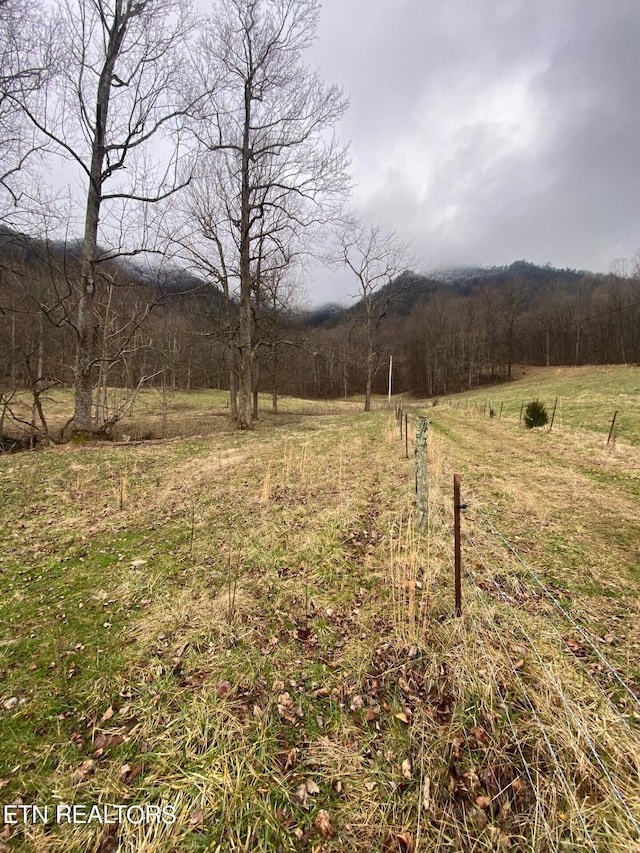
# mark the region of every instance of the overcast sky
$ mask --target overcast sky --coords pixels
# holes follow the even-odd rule
[[[379,222],[413,242],[423,270],[436,266],[466,264],[505,264],[517,260],[606,271],[614,258],[632,255],[640,242],[640,0],[323,0],[317,43],[306,56],[310,64],[319,67],[326,82],[339,83],[351,99],[350,109],[337,129],[342,140],[351,141],[352,174],[356,184],[352,203],[366,221]],[[345,276],[314,270],[309,294],[312,304],[333,299],[347,303],[354,288]]]

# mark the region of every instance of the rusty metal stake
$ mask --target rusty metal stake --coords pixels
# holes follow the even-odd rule
[[[615,424],[618,411],[616,410],[613,417],[607,441],[607,446],[608,446],[611,440]]]
[[[461,548],[460,511],[462,507],[460,501],[460,474],[454,474],[454,558],[455,564],[454,568],[455,602],[455,611],[456,617],[462,616],[461,593]]]
[[[555,399],[551,422],[549,429],[549,432],[551,432],[554,422],[556,411],[558,399],[557,396]]]

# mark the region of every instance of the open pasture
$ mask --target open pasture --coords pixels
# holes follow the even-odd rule
[[[413,529],[414,468],[384,400],[367,416],[355,402],[322,404],[283,400],[281,416],[265,416],[258,430],[239,434],[220,413],[214,430],[192,428],[209,417],[210,396],[179,395],[163,441],[134,442],[163,411],[134,410],[125,442],[66,446],[0,457],[2,624],[0,628],[0,796],[4,804],[172,806],[175,822],[8,823],[0,834],[0,850],[51,851],[397,851],[624,851],[637,849],[640,823],[638,574],[640,465],[638,446],[620,436],[614,447],[582,418],[551,431],[524,431],[515,415],[489,420],[451,398],[434,405],[406,401],[412,435],[416,414],[430,416],[430,525],[425,535]],[[463,475],[463,617],[453,618],[451,473]],[[492,399],[518,399],[523,389],[516,383],[491,390]],[[618,378],[602,381],[597,368],[592,379],[610,404]],[[542,393],[561,396],[545,378],[535,378]],[[640,372],[627,367],[623,386],[632,387]],[[587,407],[589,372],[581,371]],[[181,417],[190,436],[177,437]]]

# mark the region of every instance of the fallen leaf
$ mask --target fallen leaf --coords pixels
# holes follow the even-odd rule
[[[364,783],[364,787],[365,787],[367,791],[371,792],[372,791],[376,788],[376,783],[374,782],[369,781]]]
[[[334,833],[331,825],[329,813],[325,810],[319,810],[314,821],[314,826],[323,838],[329,838]]]
[[[482,795],[478,795],[475,800],[476,805],[482,809],[487,810],[491,807],[491,800],[488,796]]]
[[[125,784],[129,785],[144,772],[145,768],[144,763],[140,762],[130,767],[128,765],[124,765],[120,773],[122,780]],[[126,768],[129,768],[126,773],[122,773]]]
[[[109,720],[113,717],[115,712],[114,711],[113,707],[110,706],[100,719],[100,722],[104,722]]]
[[[231,683],[227,680],[221,680],[216,683],[214,689],[215,693],[218,698],[223,698],[229,694],[232,688]]]
[[[384,848],[385,853],[413,853],[414,849],[414,842],[412,836],[408,833],[402,833],[396,836],[387,836],[384,843]]]
[[[307,790],[304,782],[299,785],[295,789],[292,794],[292,798],[297,802],[304,807],[308,806],[307,805]]]
[[[306,779],[304,784],[306,791],[309,795],[316,795],[320,793],[320,789],[314,780],[310,779]]]
[[[429,777],[424,777],[423,781],[422,804],[423,809],[427,811],[430,809],[431,803],[431,781]]]
[[[487,831],[494,845],[498,845],[498,849],[510,849],[512,845],[510,838],[505,834],[502,831],[498,826],[488,826]]]
[[[410,712],[409,714],[406,710],[402,712],[400,712],[395,714],[395,718],[396,718],[407,724],[409,724],[411,720],[410,716]]]
[[[189,820],[189,824],[192,826],[199,826],[204,823],[205,815],[204,808],[198,807],[193,811]]]
[[[279,695],[277,701],[277,707],[278,713],[282,716],[284,716],[292,711],[294,707],[294,704],[289,693],[285,692]]]
[[[356,712],[360,710],[364,707],[364,701],[361,695],[355,695],[351,701],[350,707],[351,711]]]
[[[402,775],[407,779],[412,779],[412,765],[411,760],[408,758],[402,762]]]
[[[119,824],[108,824],[103,830],[100,836],[96,853],[115,853],[119,845],[118,832],[119,828]]]
[[[112,734],[100,732],[96,737],[93,744],[94,750],[94,758],[96,753],[101,753],[106,749],[116,747],[125,741],[124,735],[118,733]]]
[[[454,760],[458,760],[460,756],[460,748],[465,744],[465,739],[463,733],[459,730],[453,734],[451,738],[452,755]]]
[[[473,768],[461,774],[464,781],[466,787],[472,794],[479,786],[479,778],[477,774]]]
[[[72,773],[72,785],[78,785],[85,781],[95,772],[95,762],[91,759],[87,759]]]
[[[490,738],[484,728],[480,726],[476,726],[471,728],[469,734],[475,737],[478,742],[486,746],[490,745]]]

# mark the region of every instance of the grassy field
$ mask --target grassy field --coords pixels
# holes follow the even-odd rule
[[[639,367],[614,365],[590,367],[527,368],[519,371],[520,379],[477,391],[442,398],[449,405],[456,405],[461,408],[483,410],[492,404],[497,418],[502,407],[502,417],[519,421],[522,404],[538,397],[545,403],[550,417],[557,399],[557,406],[553,431],[579,430],[587,434],[594,433],[608,436],[613,416],[617,412],[614,434],[618,440],[640,446],[640,371]]]
[[[356,402],[322,404],[283,400],[283,415],[264,417],[257,431],[233,432],[218,393],[141,397],[119,443],[61,447],[0,457],[2,623],[0,627],[0,802],[6,805],[86,807],[135,807],[118,823],[18,819],[0,831],[0,851],[271,851],[638,851],[640,807],[638,616],[640,456],[630,437],[639,431],[638,368],[613,371],[541,372],[495,391],[495,398],[513,401],[512,413],[489,420],[458,396],[429,406],[410,402],[410,435],[417,414],[431,418],[429,531],[414,530],[414,460],[407,460],[393,414],[383,406],[364,416]],[[453,619],[451,471],[463,475],[463,618]],[[535,391],[546,399],[563,396],[563,417],[552,432],[521,428],[514,403]],[[589,415],[622,394],[629,395],[624,418],[630,432],[610,446]],[[169,806],[175,822],[141,818],[143,808]],[[134,439],[150,432],[164,438],[138,443]]]

